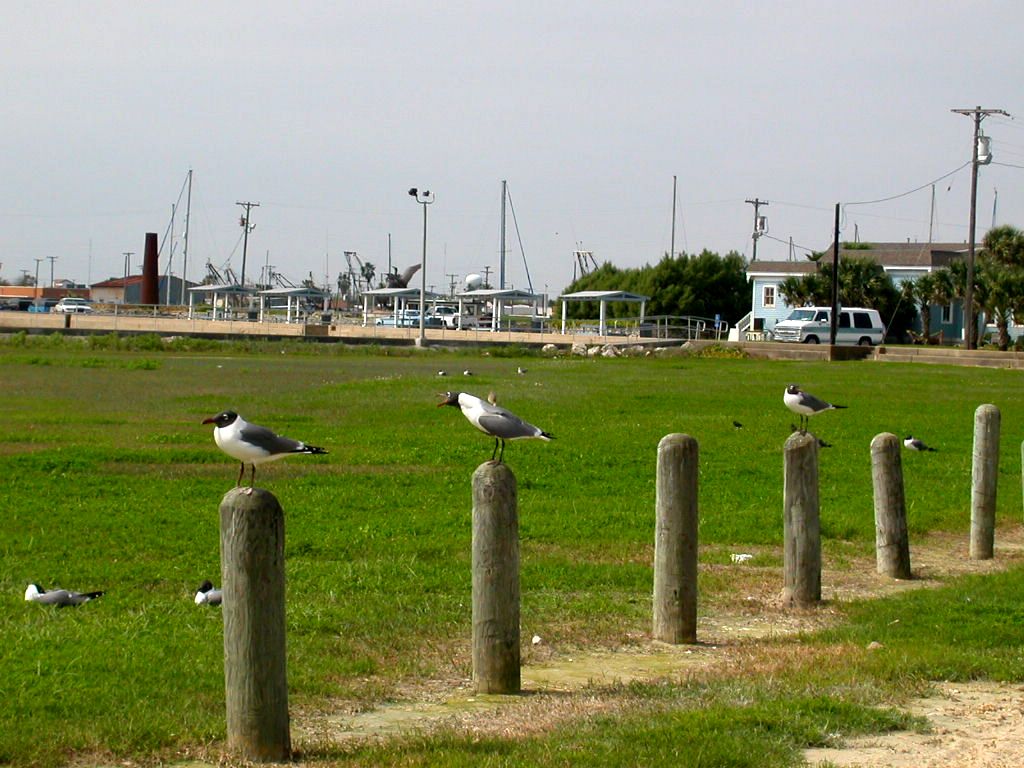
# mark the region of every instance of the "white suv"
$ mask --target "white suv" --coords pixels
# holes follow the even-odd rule
[[[57,302],[57,304],[52,307],[51,312],[56,313],[89,313],[93,311],[91,304],[85,299],[74,297],[64,297]]]
[[[817,344],[829,342],[831,307],[806,307],[793,310],[787,319],[776,323],[772,331],[775,341]],[[841,307],[840,312],[836,340],[836,345],[852,345],[869,346],[881,344],[884,340],[885,328],[877,310],[871,309]]]

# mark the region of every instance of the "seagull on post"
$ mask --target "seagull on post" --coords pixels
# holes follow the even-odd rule
[[[784,404],[800,417],[801,433],[805,434],[807,430],[807,423],[810,417],[827,410],[846,408],[848,406],[829,403],[801,390],[797,384],[789,384],[784,393]]]
[[[33,583],[28,585],[25,594],[25,600],[50,605],[55,605],[59,607],[76,606],[102,596],[104,592],[98,591],[83,593],[74,592],[60,588],[45,590],[38,584]]]
[[[210,580],[206,580],[199,586],[194,599],[195,605],[200,605],[207,604],[213,606],[220,605],[223,599],[222,590],[215,588]]]
[[[553,435],[523,420],[506,409],[468,393],[460,392],[448,392],[443,395],[444,399],[438,406],[458,406],[468,421],[480,431],[495,439],[495,445],[491,461],[502,462],[506,441],[535,438],[547,441],[553,439]]]
[[[268,428],[249,423],[233,411],[225,411],[215,416],[205,419],[202,424],[215,424],[214,435],[216,444],[223,452],[239,461],[241,465],[236,487],[241,484],[246,465],[251,465],[250,494],[254,481],[256,465],[276,460],[292,454],[326,454],[328,450],[278,435]]]

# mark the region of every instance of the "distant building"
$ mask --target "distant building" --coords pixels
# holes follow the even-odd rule
[[[137,304],[141,302],[143,275],[130,275],[127,277],[113,278],[91,285],[91,299],[98,303],[125,304]],[[160,304],[187,305],[188,301],[187,289],[196,286],[197,282],[183,281],[180,277],[161,275],[159,279],[158,295]],[[168,301],[168,287],[170,294]]]
[[[840,246],[839,260],[846,258],[868,259],[879,263],[891,278],[897,289],[905,282],[947,266],[951,263],[966,258],[967,246],[963,243],[866,243],[850,249]],[[786,303],[779,289],[784,279],[815,273],[819,265],[804,258],[799,261],[754,261],[748,265],[747,274],[752,284],[751,313],[739,323],[740,339],[747,332],[758,334],[771,331],[776,322],[786,318],[793,308]],[[960,340],[963,336],[963,315],[959,301],[948,305],[932,307],[931,330],[932,334],[942,331],[946,340]],[[829,245],[821,262],[831,262],[832,250]]]

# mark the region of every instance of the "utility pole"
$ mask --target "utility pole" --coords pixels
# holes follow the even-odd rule
[[[50,268],[50,287],[52,288],[54,285],[54,267],[55,261],[60,257],[54,256],[48,256],[47,259],[50,260],[51,265]]]
[[[450,296],[454,298],[455,292],[455,288],[459,274],[455,273],[446,273],[446,277],[449,277]]]
[[[766,233],[766,218],[759,215],[759,210],[761,206],[768,206],[769,202],[765,200],[761,200],[755,197],[753,200],[747,199],[745,202],[754,206],[754,224],[752,237],[753,243],[753,251],[751,261],[756,261],[757,255],[757,244],[759,237]]]
[[[130,272],[130,259],[134,252],[122,252],[122,254],[125,258],[124,263],[124,275],[125,285],[123,286],[126,290],[126,282]]]
[[[247,251],[247,242],[248,234],[254,229],[254,225],[250,225],[250,217],[251,209],[260,205],[258,202],[246,202],[236,202],[236,204],[244,208],[245,212],[240,219],[240,224],[243,228],[243,252],[240,281],[240,285],[244,288],[245,280],[246,261]]]
[[[39,291],[39,264],[45,259],[38,257],[34,258],[36,264],[35,275],[33,284],[34,288],[34,296],[37,297],[41,295]]]
[[[981,136],[981,123],[984,118],[993,114],[1011,116],[1006,111],[999,109],[983,109],[979,105],[973,109],[953,109],[952,112],[973,117],[974,123],[972,155],[971,199],[969,221],[969,236],[967,270],[967,283],[965,290],[964,318],[965,322],[965,345],[968,350],[976,348],[976,331],[974,327],[974,306],[973,289],[975,258],[976,212],[977,181],[979,161],[979,143]]]
[[[677,203],[677,176],[673,174],[672,212],[671,221],[671,233],[669,259],[674,259],[675,255],[676,216]]]
[[[484,270],[484,285],[489,287],[489,276],[491,271],[491,267],[485,265]]]

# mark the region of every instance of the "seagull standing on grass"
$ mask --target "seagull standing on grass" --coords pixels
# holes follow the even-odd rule
[[[491,461],[502,462],[506,441],[535,438],[547,441],[553,439],[553,435],[535,426],[524,421],[506,409],[467,393],[461,392],[448,392],[443,395],[444,399],[438,406],[458,406],[469,422],[480,431],[496,439]]]
[[[103,591],[98,591],[83,593],[74,592],[60,588],[45,590],[38,584],[33,583],[28,585],[25,594],[25,600],[50,605],[55,605],[59,607],[76,606],[104,595]]]
[[[797,384],[791,384],[786,388],[784,396],[784,403],[790,410],[799,415],[802,434],[806,434],[808,418],[824,411],[835,409],[843,409],[848,406],[829,403],[801,390]]]
[[[233,411],[225,411],[215,416],[205,419],[202,424],[215,424],[214,433],[215,442],[223,452],[241,462],[240,472],[236,484],[237,488],[241,483],[247,463],[251,466],[250,494],[252,489],[257,465],[279,459],[291,454],[326,454],[328,450],[278,435],[267,428],[246,422],[243,418]]]
[[[221,589],[215,588],[210,580],[206,580],[199,586],[194,599],[196,605],[200,605],[207,604],[212,606],[221,605],[223,597]]]
[[[903,441],[904,447],[911,450],[920,451],[934,452],[938,449],[929,446],[919,439],[908,435]]]

